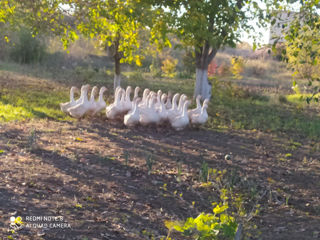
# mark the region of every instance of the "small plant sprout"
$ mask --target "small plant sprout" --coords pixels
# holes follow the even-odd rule
[[[206,161],[203,161],[201,166],[200,169],[200,175],[199,173],[200,181],[202,182],[206,182],[208,181],[209,171],[208,165]]]
[[[176,178],[177,182],[181,182],[182,168],[182,164],[179,160],[177,163],[177,174]]]
[[[186,221],[182,222],[174,221],[165,221],[164,223],[168,230],[168,234],[166,239],[170,239],[171,232],[174,230],[181,233],[183,237],[184,236],[192,236],[193,239],[234,239],[238,225],[234,217],[229,214],[226,210],[228,209],[228,205],[223,203],[218,204],[214,204],[212,211],[214,213],[209,213],[207,214],[203,212],[195,218],[190,217]]]
[[[152,153],[148,154],[146,160],[146,164],[148,171],[148,175],[152,174],[151,173],[153,164],[154,164],[154,160],[152,154],[150,154]]]
[[[130,155],[126,150],[123,155],[125,160],[125,166],[128,166]]]

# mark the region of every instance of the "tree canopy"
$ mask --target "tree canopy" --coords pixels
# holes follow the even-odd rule
[[[120,64],[125,62],[130,63],[134,62],[140,67],[142,56],[140,46],[143,35],[140,33],[146,28],[148,15],[151,10],[149,5],[144,4],[137,0],[129,0],[111,1],[95,0],[90,2],[84,1],[74,1],[73,5],[74,11],[75,23],[79,31],[86,36],[98,39],[100,47],[108,48],[111,50],[115,65],[115,83],[114,87],[120,85]]]
[[[300,1],[300,6],[299,11],[292,23],[290,25],[285,37],[286,42],[288,62],[290,67],[294,70],[293,76],[296,78],[308,80],[308,84],[311,89],[312,93],[311,97],[307,97],[308,102],[312,99],[319,102],[319,97],[315,97],[320,91],[320,72],[319,68],[320,62],[320,19],[319,14],[320,4],[320,0],[307,0],[303,1]],[[296,84],[296,79],[293,83],[294,87]]]
[[[254,30],[253,21],[254,19],[258,25],[264,25],[269,19],[267,16],[271,8],[277,2],[272,0],[256,1],[232,0],[234,1],[222,0],[178,0],[174,1],[168,0],[161,1],[151,0],[145,0],[158,10],[167,9],[163,13],[158,15],[158,23],[154,27],[162,29],[161,33],[165,34],[168,32],[172,32],[178,36],[184,46],[188,47],[193,46],[195,53],[197,74],[196,85],[194,95],[201,94],[203,98],[208,98],[211,94],[211,88],[207,78],[207,72],[208,66],[220,48],[228,45],[233,46],[240,41],[241,31],[250,31]]]

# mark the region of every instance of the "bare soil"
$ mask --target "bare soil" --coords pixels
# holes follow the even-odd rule
[[[118,122],[110,122],[97,118],[78,122],[58,122],[46,120],[5,123],[0,124],[0,149],[5,151],[0,154],[0,239],[7,239],[10,234],[15,239],[151,239],[159,239],[168,233],[163,220],[175,220],[196,217],[201,211],[210,212],[212,200],[217,199],[217,194],[199,190],[193,183],[199,179],[199,169],[204,158],[210,167],[220,170],[225,169],[229,172],[237,168],[242,177],[254,179],[255,183],[268,189],[270,194],[263,202],[261,213],[253,219],[262,233],[258,236],[252,236],[252,239],[320,239],[320,165],[319,144],[305,139],[300,139],[298,144],[292,139],[256,131],[224,131],[200,129],[187,129],[178,133],[170,129],[153,127],[128,129]],[[14,234],[10,233],[10,219],[12,215],[21,216],[24,221],[27,216],[61,216],[72,228],[60,229],[51,229],[23,228]],[[178,161],[182,161],[182,172],[181,181],[176,181]],[[146,160],[149,155],[154,161],[150,176],[146,165]],[[231,160],[225,160],[225,155],[231,153]],[[128,152],[128,163],[125,159]]]

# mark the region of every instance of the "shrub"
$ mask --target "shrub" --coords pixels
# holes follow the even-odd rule
[[[227,64],[223,62],[224,63],[221,63],[217,70],[218,75],[223,76],[223,75],[227,75],[229,73],[230,69],[230,68]]]
[[[208,76],[212,76],[216,74],[217,72],[218,66],[215,60],[212,60],[208,67]]]
[[[178,64],[178,60],[174,58],[170,57],[167,58],[163,61],[162,62],[161,70],[162,70],[165,76],[170,77],[174,77],[176,74],[175,69],[176,71],[176,65]]]
[[[231,60],[231,67],[230,69],[232,73],[234,76],[234,78],[238,79],[242,79],[241,73],[242,74],[244,70],[244,61],[243,57],[233,57]]]
[[[46,46],[45,45],[39,38],[35,37],[33,37],[31,33],[27,30],[23,29],[18,33],[18,37],[17,41],[11,49],[10,52],[10,56],[14,61],[19,63],[28,64],[36,62],[41,62],[45,55],[45,50]]]
[[[169,231],[167,238],[168,240],[170,233],[173,229],[181,233],[185,236],[191,236],[195,239],[203,240],[224,239],[233,239],[236,233],[237,227],[238,225],[233,217],[229,215],[225,212],[228,207],[227,203],[223,203],[216,205],[213,209],[213,214],[209,213],[202,213],[195,218],[190,217],[184,223],[167,221],[166,220],[165,224]]]

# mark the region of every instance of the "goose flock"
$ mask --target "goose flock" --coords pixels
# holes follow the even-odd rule
[[[202,125],[207,121],[208,117],[207,111],[209,99],[205,99],[201,106],[201,97],[199,94],[196,99],[196,108],[188,110],[191,101],[187,99],[187,95],[177,93],[172,96],[170,90],[167,95],[160,90],[155,92],[145,88],[141,97],[139,97],[139,91],[141,90],[138,86],[134,90],[134,95],[131,99],[132,86],[128,86],[126,90],[120,87],[116,88],[114,96],[114,102],[107,106],[106,102],[104,101],[103,94],[107,90],[104,86],[99,89],[95,86],[92,88],[90,98],[88,98],[88,93],[90,86],[89,84],[81,86],[81,96],[75,101],[74,94],[77,89],[76,87],[71,87],[70,92],[70,101],[65,103],[61,103],[60,107],[63,112],[75,118],[81,118],[87,115],[93,116],[105,109],[107,118],[113,120],[121,118],[126,126],[131,127],[140,124],[144,126],[152,124],[156,124],[158,125],[168,123],[176,130],[182,130],[190,124],[197,125]],[[99,90],[99,95],[96,101],[96,96]]]

